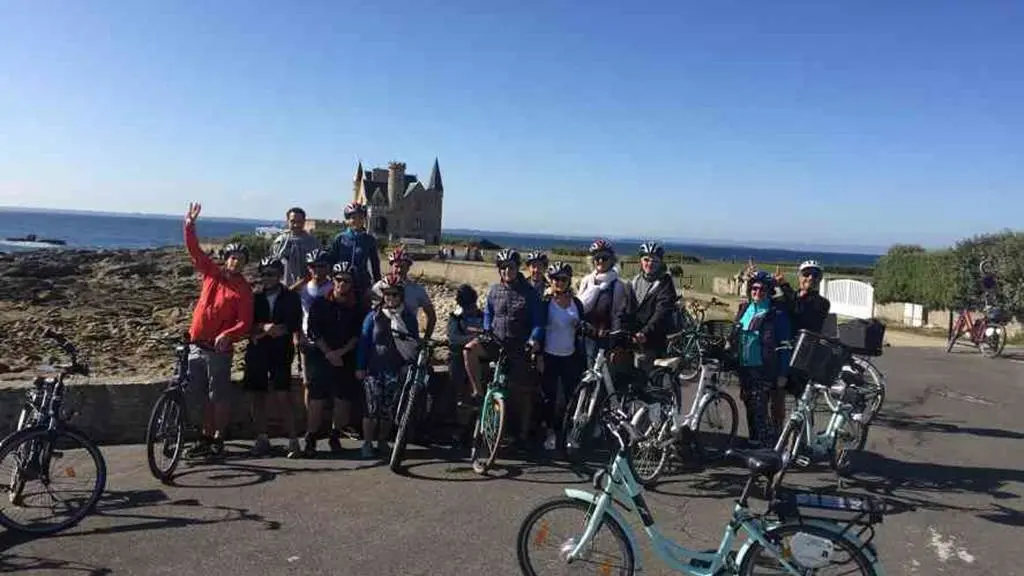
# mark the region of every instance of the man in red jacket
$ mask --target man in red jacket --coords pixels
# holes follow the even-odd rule
[[[195,229],[195,222],[201,211],[201,204],[191,203],[184,222],[184,233],[187,250],[196,269],[202,277],[201,293],[195,307],[189,332],[192,343],[189,358],[190,390],[205,394],[203,414],[203,433],[200,442],[190,451],[189,456],[217,455],[223,451],[223,434],[230,420],[232,390],[231,377],[233,344],[249,337],[253,317],[253,294],[251,286],[241,271],[248,259],[248,251],[243,245],[229,244],[221,251],[225,262],[220,267],[201,249]]]

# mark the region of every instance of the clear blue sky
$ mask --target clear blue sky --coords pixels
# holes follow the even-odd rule
[[[424,1],[166,2],[0,0],[0,205],[179,213],[190,199],[201,199],[210,215],[273,218],[296,202],[318,216],[335,215],[348,199],[357,158],[376,167],[398,158],[425,179],[436,155],[446,183],[444,226],[527,232],[605,234],[663,237],[879,245],[900,241],[940,245],[974,233],[1021,227],[1024,195],[1024,4],[1008,1],[921,0],[840,2],[528,1],[514,2]]]

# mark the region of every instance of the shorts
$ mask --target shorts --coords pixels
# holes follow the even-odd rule
[[[232,352],[218,352],[192,344],[190,348],[188,360],[189,380],[189,387],[190,393],[207,398],[214,403],[227,402],[233,398],[234,392],[231,381],[231,373],[233,356]]]
[[[366,405],[365,416],[369,418],[379,417],[383,419],[393,419],[394,413],[400,392],[408,370],[402,369],[398,374],[390,373],[375,374],[366,376],[363,383]]]
[[[290,346],[250,344],[245,351],[245,363],[243,389],[252,392],[266,392],[270,389],[279,392],[284,392],[289,390],[291,386],[291,369],[295,354],[294,348]]]
[[[355,354],[350,354],[344,357],[344,365],[339,367],[330,363],[320,350],[312,350],[305,353],[305,366],[309,399],[319,401],[334,398],[346,401],[359,401],[360,386],[355,376]]]

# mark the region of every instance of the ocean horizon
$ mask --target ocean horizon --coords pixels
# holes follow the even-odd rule
[[[63,240],[69,249],[141,249],[183,245],[181,216],[169,215],[98,212],[0,207],[0,252],[24,251],[24,247],[9,243],[8,239],[34,234],[38,237]],[[786,248],[776,245],[769,247],[754,247],[737,244],[716,244],[711,242],[667,240],[662,243],[668,251],[680,252],[708,260],[744,262],[749,258],[761,263],[790,262],[814,259],[826,266],[874,266],[882,249],[868,246],[860,250],[837,250],[833,247],[797,246]],[[594,239],[589,237],[522,233],[452,228],[443,230],[442,235],[450,238],[485,239],[502,246],[511,246],[520,249],[585,248]],[[225,238],[237,233],[252,233],[259,226],[282,226],[282,221],[203,217],[198,223],[199,234],[204,239]],[[608,237],[621,253],[635,253],[642,240],[628,237]]]

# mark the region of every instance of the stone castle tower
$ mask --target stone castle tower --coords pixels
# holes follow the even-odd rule
[[[429,244],[439,244],[441,239],[443,196],[443,185],[438,161],[436,157],[426,186],[413,174],[406,174],[406,163],[394,161],[389,163],[387,169],[379,168],[364,171],[361,160],[357,167],[353,183],[353,200],[368,205],[368,228],[378,239],[392,242],[404,238],[418,238]]]

